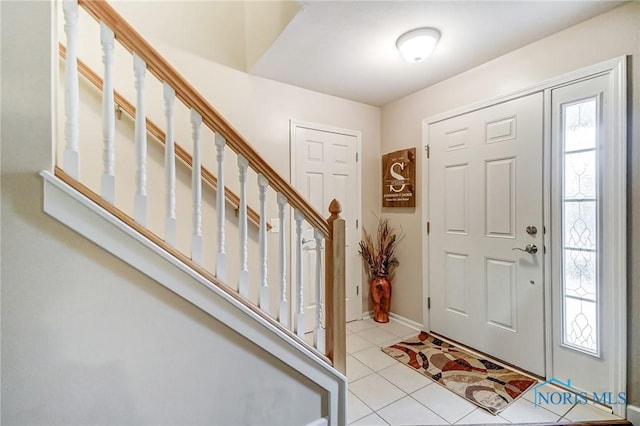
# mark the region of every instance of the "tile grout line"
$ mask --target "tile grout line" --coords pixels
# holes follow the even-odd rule
[[[372,412],[351,422],[354,423],[374,414],[386,423],[386,419],[379,414],[380,411],[394,404],[408,396],[415,402],[443,421],[445,425],[458,424],[478,410],[483,410],[479,407],[477,407],[454,422],[450,423],[434,410],[426,406],[415,398],[413,394],[435,383],[433,381],[414,390],[410,393],[401,388],[380,373],[391,368],[396,364],[386,366],[377,370],[370,368],[368,364],[358,359],[355,355],[365,351],[372,351],[373,348],[381,349],[392,344],[397,340],[405,339],[410,335],[399,336],[391,331],[385,330],[385,325],[381,324],[369,324],[370,326],[356,332],[352,330],[350,335],[354,335],[371,345],[355,352],[348,352],[350,356],[369,370],[366,374],[351,382],[349,384],[353,383],[371,376],[375,374],[400,391],[401,397],[375,410],[354,393],[350,391],[353,395],[358,400],[367,408]],[[578,406],[574,404],[561,414],[556,413],[543,406],[536,406],[536,408],[541,409],[547,414],[556,418],[555,422],[568,421],[572,421],[566,417]],[[369,339],[375,338],[375,331],[381,331],[396,338],[388,343],[375,343]],[[390,320],[400,325],[406,327],[407,331],[412,331],[420,332],[392,319]],[[507,423],[512,423],[510,420],[498,414],[495,417]],[[526,398],[517,398],[528,402],[527,404],[536,405],[531,401]],[[368,339],[359,333],[364,333],[370,337]]]

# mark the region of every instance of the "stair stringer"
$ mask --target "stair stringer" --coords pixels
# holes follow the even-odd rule
[[[346,425],[347,378],[300,343],[294,340],[237,300],[210,282],[200,274],[118,219],[48,171],[43,171],[44,196],[43,208],[46,213],[186,300],[265,350],[328,392],[328,425]]]

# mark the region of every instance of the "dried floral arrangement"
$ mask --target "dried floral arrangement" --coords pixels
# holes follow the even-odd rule
[[[363,260],[369,267],[370,277],[387,276],[400,264],[396,256],[396,250],[398,245],[404,237],[403,233],[390,225],[387,218],[382,219],[378,218],[378,226],[376,239],[363,228],[364,239],[359,242],[359,253]]]

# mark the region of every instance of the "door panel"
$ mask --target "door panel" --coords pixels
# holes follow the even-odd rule
[[[431,157],[429,171],[429,196],[431,231],[429,237],[430,256],[429,263],[431,308],[430,321],[432,330],[532,372],[544,375],[542,234],[530,235],[524,230],[531,224],[543,230],[542,197],[542,93],[537,93],[429,125]],[[523,249],[529,244],[535,244],[540,251],[531,253],[512,249]]]
[[[303,127],[295,127],[294,138],[292,142],[295,146],[292,168],[295,172],[292,181],[297,190],[310,201],[313,207],[327,217],[327,209],[332,199],[336,199],[342,204],[342,215],[346,222],[346,315],[347,321],[361,318],[362,308],[359,294],[360,278],[360,263],[357,252],[359,233],[355,226],[359,213],[359,192],[356,161],[357,143],[357,136]],[[304,238],[310,242],[305,245],[303,268],[305,319],[305,331],[311,331],[315,325],[317,303],[315,294],[316,278],[316,246],[312,229],[305,223]]]

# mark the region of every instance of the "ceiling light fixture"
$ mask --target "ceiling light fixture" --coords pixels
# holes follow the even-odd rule
[[[405,33],[399,37],[396,43],[396,46],[403,58],[407,61],[413,63],[418,63],[430,56],[434,49],[440,37],[440,33],[436,28],[424,28],[414,29]]]

